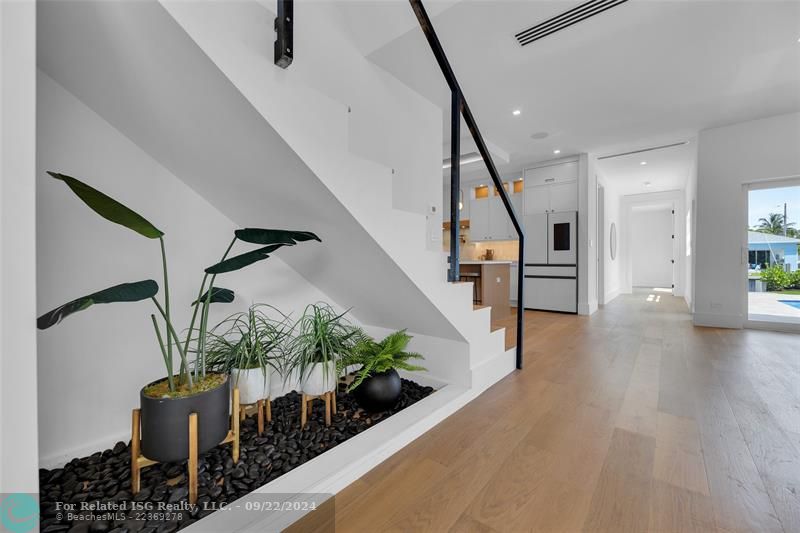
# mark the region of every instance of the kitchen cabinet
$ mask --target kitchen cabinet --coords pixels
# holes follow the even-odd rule
[[[546,213],[569,211],[577,211],[578,207],[578,196],[577,181],[565,182],[542,185],[526,186],[524,196],[524,202],[525,214]]]
[[[524,172],[524,202],[525,214],[548,213],[578,210],[578,161],[572,161],[540,167],[527,169]]]
[[[489,233],[490,203],[490,199],[484,198],[472,198],[470,201],[470,241],[481,241],[488,240]]]
[[[523,202],[524,194],[522,193],[510,194],[510,199],[515,212],[519,218],[520,223],[523,223],[523,217],[524,213],[523,208]],[[510,216],[506,216],[507,227],[508,240],[518,240],[518,235]]]
[[[549,200],[551,212],[578,211],[578,198],[577,181],[561,183],[553,184],[549,186]]]
[[[504,240],[508,239],[508,215],[502,200],[499,196],[494,196],[489,201],[489,228],[487,240]]]
[[[577,304],[577,282],[573,279],[533,278],[526,278],[524,287],[525,307],[527,309],[556,311],[560,312],[575,313]]]
[[[524,182],[526,187],[573,181],[577,181],[578,177],[578,161],[572,161],[560,163],[552,164],[540,167],[524,169]]]
[[[500,196],[493,196],[489,198],[472,198],[470,202],[470,241],[514,240],[518,239],[516,231]],[[520,217],[523,210],[523,193],[508,194],[512,204]]]

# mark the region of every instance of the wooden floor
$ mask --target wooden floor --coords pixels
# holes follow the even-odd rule
[[[524,370],[510,375],[468,405],[345,489],[335,498],[337,532],[418,531],[444,532],[539,531],[671,532],[686,531],[800,531],[800,340],[796,335],[746,330],[721,330],[692,327],[683,301],[663,293],[640,293],[620,297],[591,317],[526,312]]]

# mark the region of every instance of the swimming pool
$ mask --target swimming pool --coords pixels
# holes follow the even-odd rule
[[[777,300],[781,303],[785,304],[794,308],[800,309],[800,300]]]

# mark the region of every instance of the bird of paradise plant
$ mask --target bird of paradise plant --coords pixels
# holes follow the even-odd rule
[[[151,279],[120,284],[74,299],[40,316],[37,321],[37,327],[43,330],[55,325],[71,314],[84,310],[95,304],[151,300],[164,326],[163,332],[155,312],[150,316],[167,372],[169,394],[192,394],[198,382],[206,378],[206,342],[209,310],[212,303],[231,303],[235,297],[233,290],[213,285],[217,275],[239,270],[269,257],[271,253],[284,246],[292,246],[299,242],[314,240],[321,242],[320,238],[312,232],[274,229],[248,228],[237,230],[219,262],[205,269],[196,300],[192,303],[193,311],[188,330],[183,340],[177,333],[172,320],[166,250],[163,232],[133,210],[76,178],[56,172],[47,172],[50,176],[65,183],[85,204],[103,218],[127,228],[147,238],[159,241],[163,276],[163,303],[156,298],[159,291],[158,283]],[[231,257],[229,255],[237,241],[262,246],[256,249]],[[175,351],[180,359],[180,370],[176,384],[173,362]],[[195,356],[191,367],[187,355],[193,352]],[[185,392],[178,391],[185,384]]]

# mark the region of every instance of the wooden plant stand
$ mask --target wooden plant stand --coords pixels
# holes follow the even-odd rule
[[[141,469],[160,462],[148,458],[141,454],[140,420],[141,414],[138,408],[132,411],[131,465],[131,484],[132,494],[135,495],[140,491]],[[198,491],[198,424],[198,418],[197,413],[191,413],[188,420],[189,442],[189,456],[187,465],[189,486],[189,503],[193,505],[197,503]],[[240,416],[239,391],[236,387],[233,391],[233,407],[231,417],[231,428],[220,444],[232,443],[232,456],[234,463],[238,463],[239,457],[240,433]]]
[[[258,436],[262,434],[264,430],[264,420],[266,419],[267,424],[271,423],[272,419],[271,408],[271,401],[269,397],[265,399],[259,400],[254,404],[242,404],[240,407],[240,421],[244,421],[247,414],[247,409],[256,406],[257,418]]]
[[[336,391],[331,391],[320,395],[307,395],[303,393],[301,396],[301,430],[305,427],[308,415],[312,408],[312,404],[313,400],[318,399],[325,401],[325,420],[326,426],[330,426],[331,422],[331,411],[335,414],[337,413],[336,400]]]

